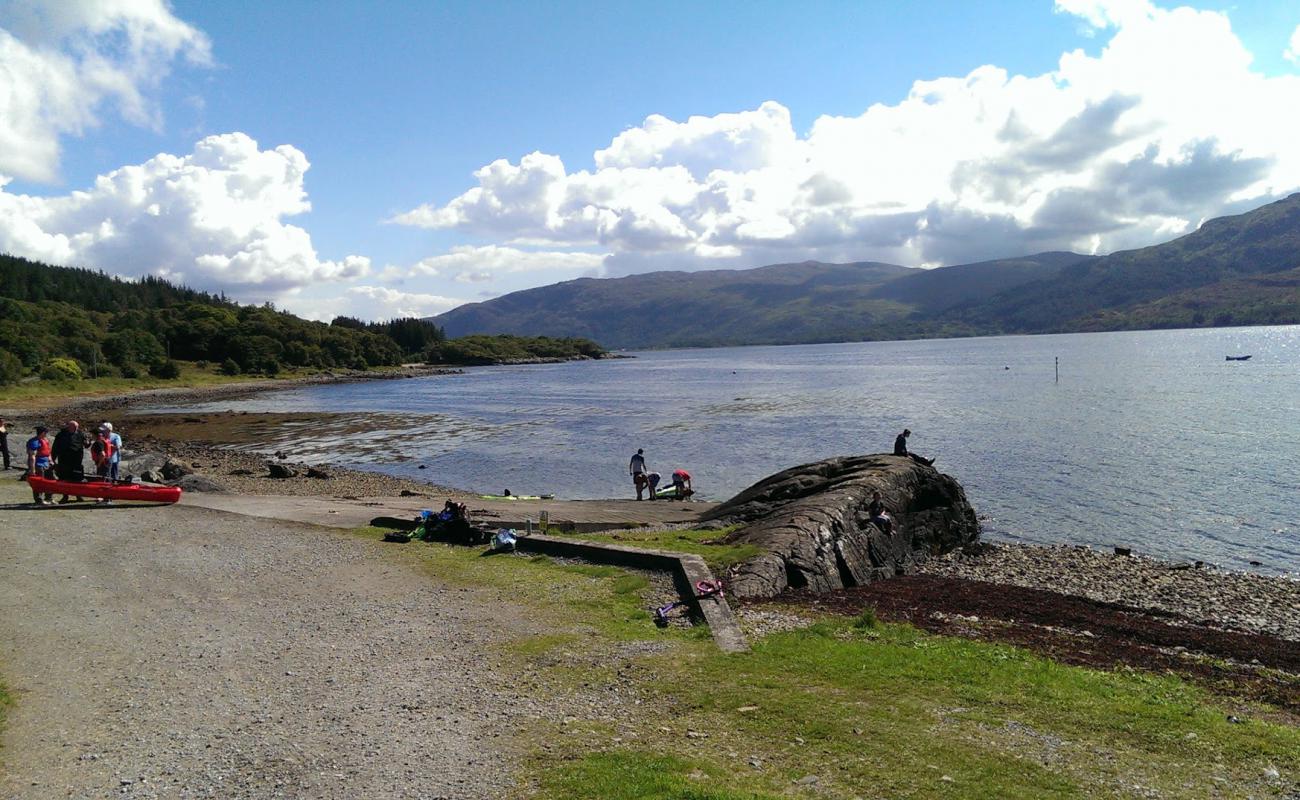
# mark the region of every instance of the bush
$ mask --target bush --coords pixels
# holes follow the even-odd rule
[[[119,366],[119,371],[122,377],[128,379],[136,379],[142,377],[145,373],[144,368],[138,364],[132,363],[126,363]]]
[[[873,630],[879,627],[880,623],[874,608],[869,606],[864,608],[852,623],[854,627],[860,630]]]
[[[168,359],[156,364],[150,368],[150,373],[157,378],[170,380],[179,378],[181,373],[179,364],[176,361]]]
[[[42,367],[41,374],[42,379],[46,380],[63,382],[80,381],[83,377],[82,370],[75,360],[67,358],[53,358]]]
[[[242,370],[238,363],[233,358],[227,358],[222,364],[220,369],[223,374],[232,376],[241,374]]]
[[[20,359],[11,353],[5,350],[0,350],[0,385],[4,385],[16,383],[20,380],[23,374],[23,365]]]

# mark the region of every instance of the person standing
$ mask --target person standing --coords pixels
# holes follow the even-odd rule
[[[928,466],[934,463],[934,458],[927,459],[916,454],[909,452],[907,444],[911,433],[910,429],[905,429],[902,433],[897,436],[894,445],[894,455],[908,457],[917,462]]]
[[[47,437],[48,427],[39,424],[35,429],[35,435],[26,443],[27,463],[27,475],[48,478],[53,478],[52,444]],[[53,503],[52,493],[46,493],[43,499],[34,487],[33,490],[33,502],[38,505],[49,505]]]
[[[110,475],[111,463],[114,452],[114,448],[110,440],[111,431],[101,427],[90,447],[91,456],[96,468],[96,475],[102,479],[108,479]],[[105,498],[96,501],[102,504],[110,504],[111,500]]]
[[[68,420],[61,431],[57,434],[52,444],[52,453],[55,474],[60,481],[79,482],[84,481],[84,455],[89,443],[77,420]],[[65,504],[73,501],[65,493],[58,503]],[[77,502],[84,501],[84,497],[77,496]]]
[[[103,421],[98,429],[102,432],[107,432],[109,441],[112,446],[112,455],[108,477],[115,482],[119,479],[119,471],[121,458],[122,440],[121,436],[115,432],[112,423],[107,421]]]
[[[7,424],[3,417],[0,417],[0,454],[3,460],[3,468],[6,472],[11,469],[11,457],[8,445],[7,434]]]
[[[643,449],[639,448],[631,458],[629,464],[629,473],[633,480],[636,491],[636,500],[643,500],[643,493],[647,483],[647,473]]]

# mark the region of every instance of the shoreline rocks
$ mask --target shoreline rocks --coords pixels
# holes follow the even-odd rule
[[[702,517],[704,521],[740,522],[745,526],[727,537],[727,542],[753,544],[766,551],[732,568],[729,578],[730,589],[739,597],[772,597],[791,587],[821,592],[859,585],[912,571],[930,556],[974,543],[980,535],[979,522],[957,481],[909,458],[883,454],[834,458],[795,467],[766,478]],[[877,490],[894,521],[888,534],[873,523],[866,508]]]
[[[1254,573],[1190,567],[1183,563],[1162,561],[1137,554],[1122,556],[1081,546],[983,543],[976,547],[949,553],[918,565],[918,573],[1039,589],[1183,617],[1213,627],[1271,635],[1300,642],[1300,580]]]

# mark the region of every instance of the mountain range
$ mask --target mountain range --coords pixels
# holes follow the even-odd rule
[[[1288,323],[1300,323],[1300,197],[1298,193],[1243,214],[1209,220],[1193,232],[1163,244],[1101,256],[1056,252],[930,269],[871,262],[835,264],[810,261],[740,270],[662,271],[617,278],[584,278],[512,293],[480,303],[464,305],[431,319],[453,337],[479,333],[586,337],[612,349],[802,343],[953,336]]]

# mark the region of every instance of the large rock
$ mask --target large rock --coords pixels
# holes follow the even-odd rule
[[[182,462],[169,459],[163,465],[160,470],[162,477],[167,481],[177,481],[186,476],[192,474],[193,469]]]
[[[206,476],[197,474],[189,474],[172,484],[188,492],[215,493],[225,493],[229,491],[226,486]]]
[[[295,477],[297,474],[296,470],[281,464],[272,462],[268,463],[268,476],[275,479],[287,479]]]
[[[919,562],[978,540],[980,526],[961,486],[954,479],[906,457],[871,455],[835,458],[796,467],[766,478],[708,513],[703,519],[740,523],[742,527],[727,537],[728,543],[749,543],[761,547],[765,552],[732,568],[729,579],[730,590],[742,597],[771,597],[790,587],[824,592],[910,572]],[[893,531],[887,535],[870,522],[866,509],[877,490],[894,520]]]

